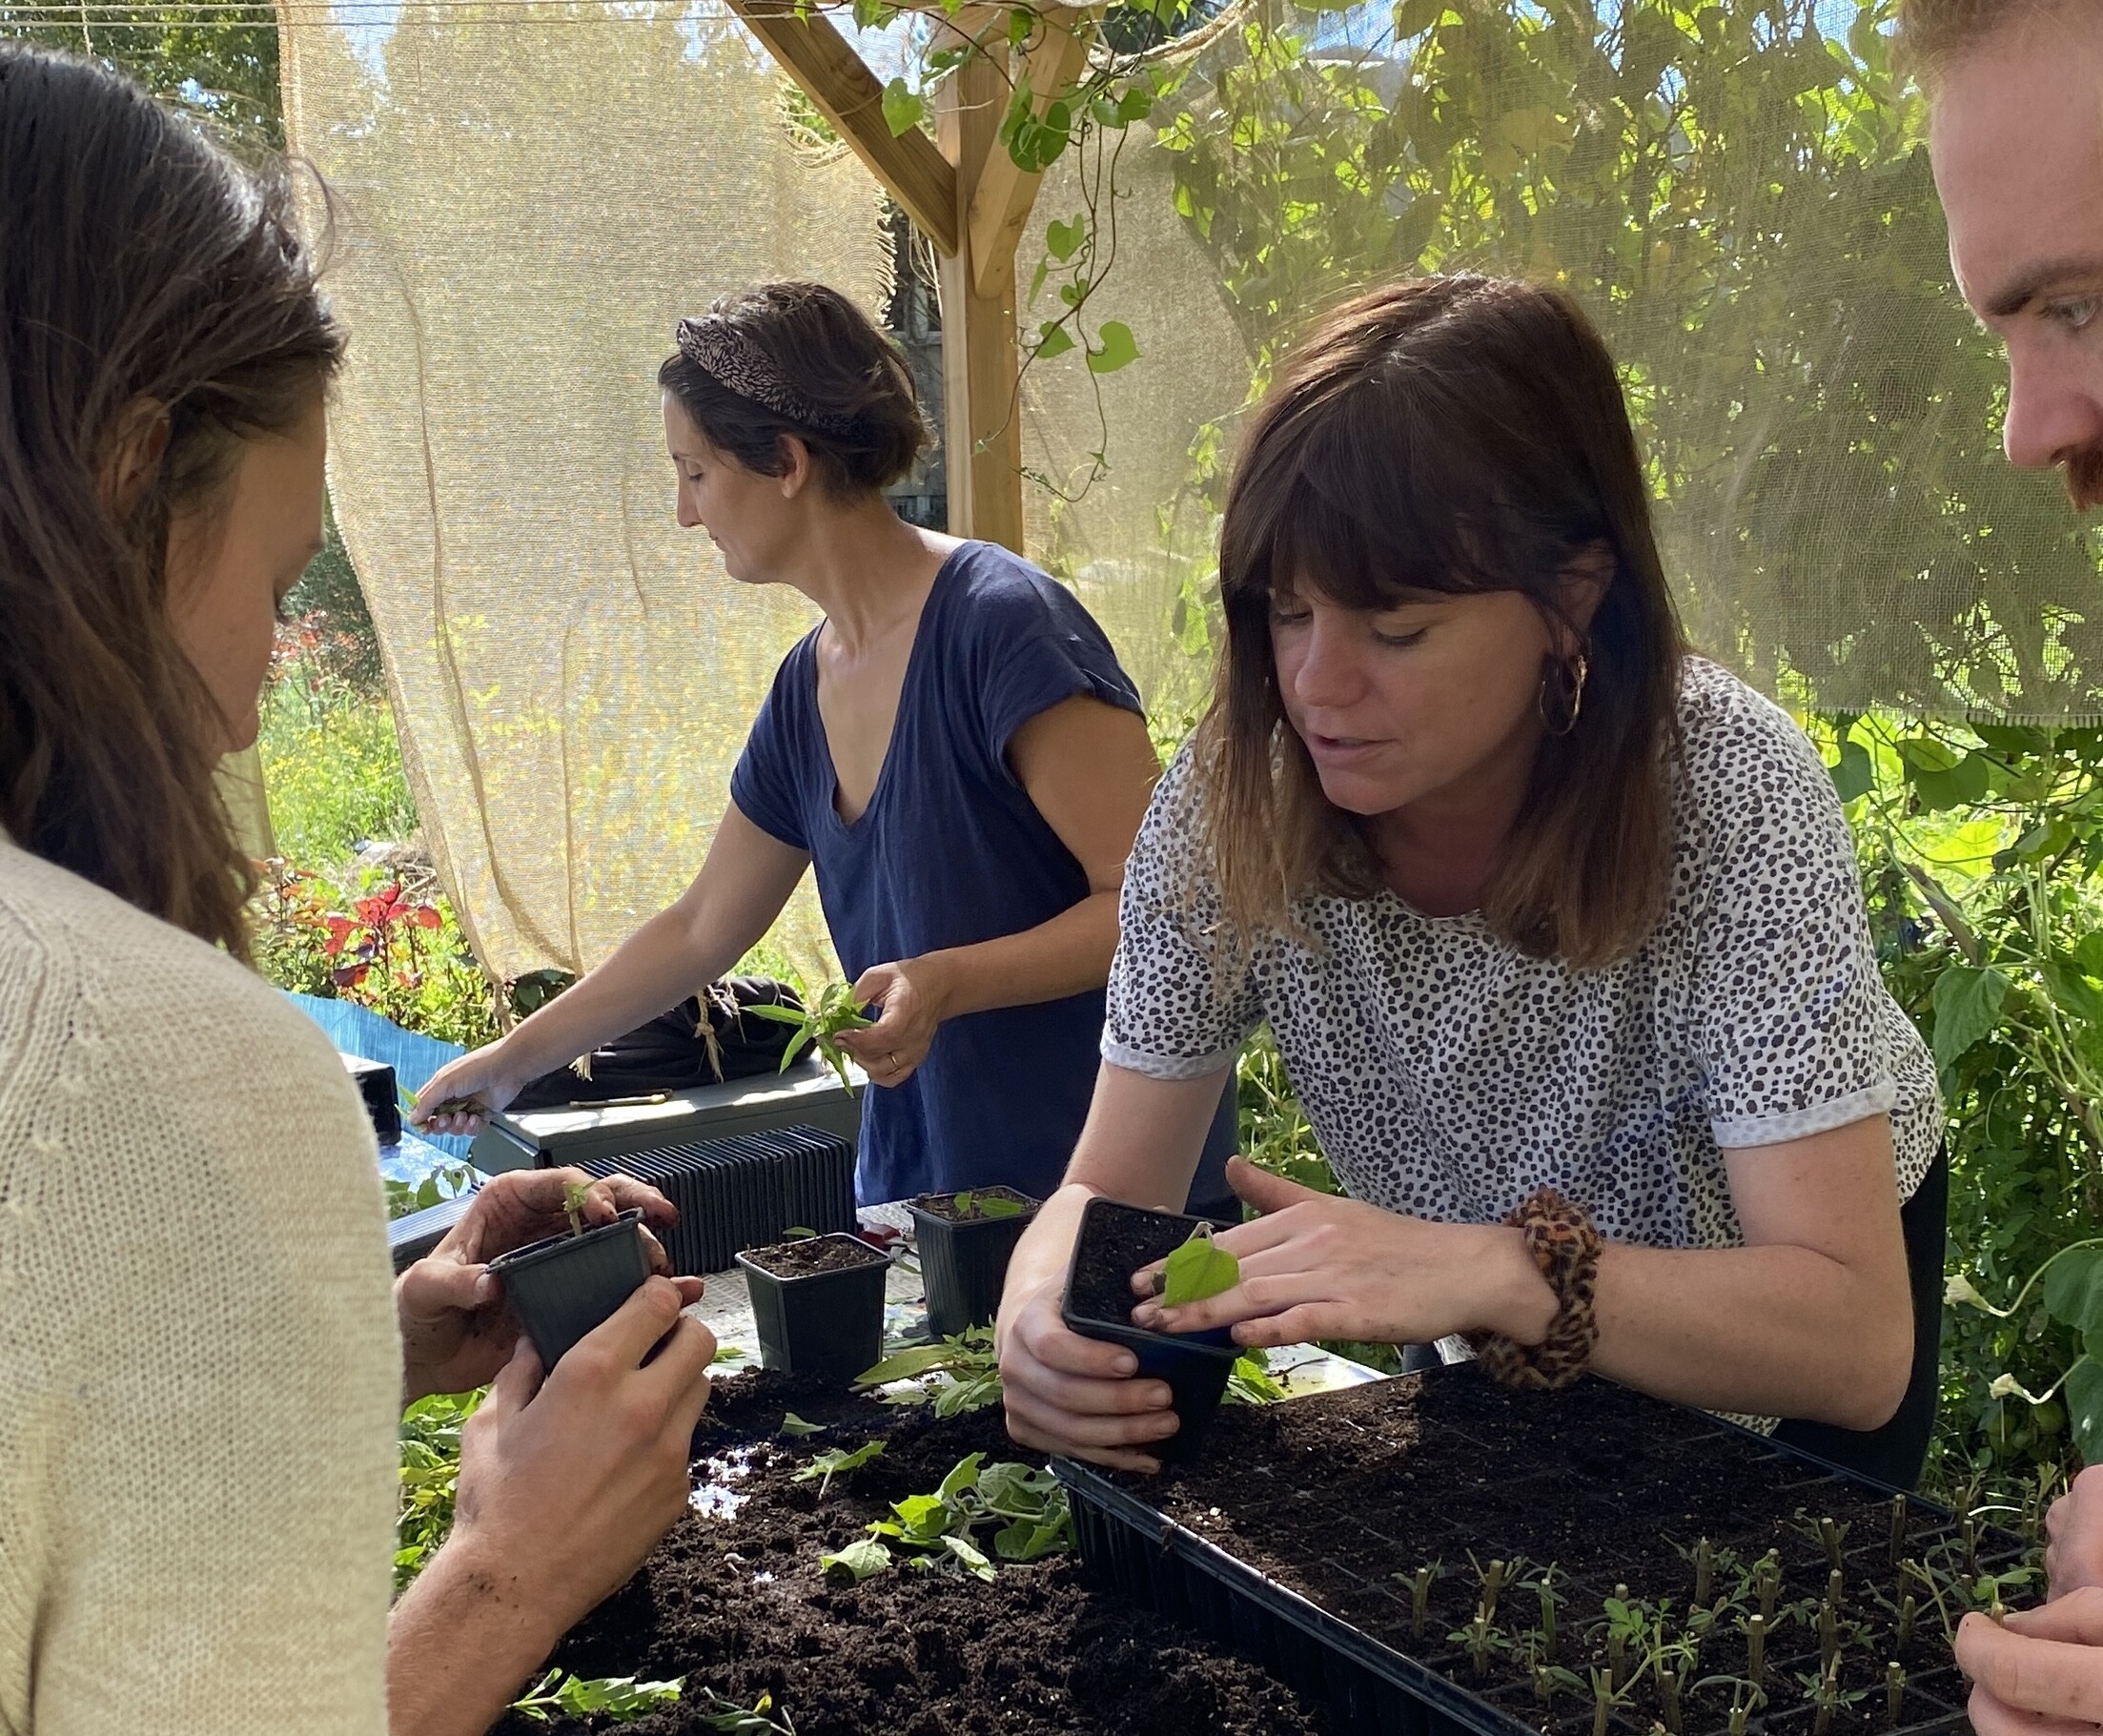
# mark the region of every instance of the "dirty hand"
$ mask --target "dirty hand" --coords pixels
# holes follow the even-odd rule
[[[530,1080],[510,1066],[501,1039],[455,1059],[432,1077],[419,1094],[408,1120],[419,1132],[445,1135],[472,1136],[480,1131],[487,1117],[506,1107]]]
[[[1009,1435],[1021,1445],[1123,1469],[1153,1473],[1160,1467],[1148,1450],[1175,1432],[1178,1425],[1166,1381],[1135,1379],[1137,1359],[1129,1348],[1077,1335],[1066,1327],[1059,1313],[1064,1280],[1049,1282],[1021,1298],[1005,1298],[996,1323],[1000,1369]]]
[[[2103,1723],[2103,1588],[2089,1586],[2072,1591],[2038,1608],[2010,1613],[2002,1625],[1980,1614],[1968,1614],[1958,1627],[1955,1644],[1956,1661],[1974,1685],[1968,1708],[1976,1736],[2092,1736]]]
[[[1133,1313],[1136,1325],[1185,1334],[1231,1325],[1237,1344],[1277,1346],[1322,1338],[1402,1343],[1430,1341],[1452,1333],[1483,1329],[1507,1332],[1526,1342],[1540,1342],[1555,1311],[1556,1298],[1527,1257],[1518,1231],[1499,1226],[1436,1223],[1310,1190],[1237,1157],[1228,1163],[1227,1178],[1239,1196],[1265,1215],[1219,1234],[1215,1242],[1240,1260],[1240,1283],[1212,1298],[1171,1310],[1146,1300]],[[1135,1294],[1156,1294],[1158,1267],[1134,1275]]]
[[[657,1190],[621,1174],[596,1180],[578,1169],[510,1172],[491,1178],[479,1189],[465,1214],[435,1249],[396,1279],[395,1297],[403,1348],[405,1403],[436,1392],[465,1392],[489,1382],[510,1358],[519,1337],[517,1320],[503,1302],[500,1281],[487,1273],[487,1260],[568,1229],[562,1199],[569,1184],[587,1183],[582,1214],[590,1225],[610,1222],[623,1210],[641,1207],[645,1224],[664,1228],[677,1222],[677,1210]],[[669,1263],[659,1241],[645,1231],[644,1241],[653,1272],[669,1276]],[[677,1279],[685,1302],[698,1301],[703,1290],[699,1278]]]
[[[529,1341],[521,1340],[462,1432],[455,1526],[444,1550],[474,1569],[467,1581],[553,1638],[561,1634],[627,1579],[658,1541],[687,1510],[691,1439],[708,1396],[716,1339],[704,1324],[682,1315],[683,1293],[665,1277],[652,1277],[545,1375]]]
[[[2086,1469],[2074,1479],[2066,1495],[2052,1504],[2047,1521],[2049,1542],[2046,1561],[2051,1598],[2055,1600],[2083,1587],[2103,1585],[2103,1464]]]
[[[926,1058],[945,1013],[939,969],[927,959],[880,964],[863,972],[851,988],[858,1005],[878,1007],[876,1022],[867,1029],[842,1032],[836,1039],[843,1051],[851,1056],[875,1085],[892,1089],[904,1083]]]

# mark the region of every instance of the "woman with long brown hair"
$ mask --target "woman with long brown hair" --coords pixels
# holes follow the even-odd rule
[[[491,1183],[436,1254],[389,1285],[374,1137],[357,1092],[320,1032],[244,966],[248,875],[212,783],[219,757],[253,743],[276,608],[320,545],[327,385],[342,355],[279,174],[245,172],[135,87],[92,65],[0,45],[0,1731],[211,1733],[257,1726],[296,1736],[465,1736],[487,1728],[568,1626],[626,1577],[686,1505],[688,1450],[715,1343],[680,1311],[699,1284],[655,1276],[546,1376],[502,1309],[485,1260],[560,1224],[565,1171]],[[491,1385],[463,1440],[453,1536],[391,1612],[398,1415],[405,1399]],[[584,1209],[600,1222],[632,1203],[664,1223],[671,1208],[650,1190],[618,1177],[593,1186]],[[246,1111],[259,1091],[280,1114]]]
[[[1876,973],[1848,829],[1816,750],[1784,712],[1684,645],[1650,526],[1647,485],[1610,356],[1563,292],[1465,275],[1395,284],[1337,309],[1287,360],[1249,428],[1223,518],[1220,581],[1227,630],[1212,708],[1159,788],[1128,869],[1097,1093],[1065,1184],[1015,1254],[999,1323],[1010,1430],[1027,1443],[1142,1469],[1175,1425],[1165,1385],[1133,1378],[1131,1353],[1063,1329],[1057,1293],[1080,1210],[1092,1194],[1171,1207],[1189,1173],[1204,1111],[1242,1040],[1267,1020],[1347,1198],[1324,1197],[1236,1160],[1229,1180],[1264,1215],[1219,1237],[1242,1261],[1237,1288],[1174,1311],[1142,1299],[1135,1318],[1177,1332],[1226,1327],[1251,1346],[1328,1338],[1419,1344],[1465,1336],[1492,1371],[1523,1385],[1557,1385],[1587,1367],[1674,1400],[1774,1419],[1824,1453],[1911,1481],[1932,1419],[1944,1181],[1933,1067]]]

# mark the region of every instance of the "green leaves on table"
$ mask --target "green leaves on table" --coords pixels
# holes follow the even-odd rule
[[[811,1461],[795,1472],[791,1480],[800,1482],[813,1481],[820,1481],[819,1498],[824,1500],[833,1478],[860,1467],[882,1454],[886,1445],[884,1439],[878,1437],[854,1449],[829,1449],[815,1456]]]
[[[991,1329],[977,1326],[936,1343],[908,1347],[858,1375],[853,1383],[860,1390],[895,1386],[896,1390],[878,1393],[881,1402],[902,1405],[931,1403],[937,1419],[947,1419],[987,1407],[1001,1400],[1002,1387]]]
[[[1065,1490],[1048,1469],[1006,1460],[986,1465],[982,1452],[961,1459],[933,1493],[909,1496],[891,1504],[890,1517],[870,1522],[868,1538],[820,1559],[827,1578],[836,1583],[856,1583],[893,1565],[895,1549],[909,1568],[921,1571],[947,1569],[990,1583],[996,1576],[996,1562],[1028,1562],[1071,1547],[1073,1530]]]
[[[1202,1226],[1166,1257],[1160,1301],[1164,1307],[1174,1308],[1210,1298],[1235,1287],[1240,1281],[1237,1257],[1214,1242],[1209,1226]]]
[[[825,989],[812,1006],[803,1010],[768,1003],[746,1005],[742,1011],[773,1022],[797,1028],[784,1052],[780,1070],[786,1072],[808,1046],[833,1069],[844,1086],[852,1088],[847,1057],[835,1039],[843,1032],[869,1028],[874,1022],[863,1012],[848,984],[837,982]]]
[[[559,1668],[548,1671],[529,1692],[511,1704],[511,1709],[535,1722],[547,1724],[558,1714],[574,1719],[595,1714],[619,1722],[629,1722],[680,1700],[684,1678],[656,1683],[630,1677],[582,1680]]]
[[[965,1190],[953,1195],[952,1203],[955,1218],[959,1221],[1004,1219],[1021,1215],[1025,1208],[1019,1201],[990,1192]]]

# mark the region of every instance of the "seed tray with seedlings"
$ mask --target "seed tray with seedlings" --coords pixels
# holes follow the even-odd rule
[[[1961,1725],[1966,1689],[1950,1662],[1950,1632],[1965,1611],[2024,1601],[2036,1573],[2020,1537],[1836,1472],[1746,1431],[1595,1379],[1552,1396],[1510,1392],[1461,1367],[1256,1409],[1222,1410],[1201,1455],[1149,1481],[1065,1465],[1085,1556],[1144,1600],[1237,1644],[1329,1705],[1341,1728],[1596,1736],[1855,1736],[1861,1732],[1929,1732]]]

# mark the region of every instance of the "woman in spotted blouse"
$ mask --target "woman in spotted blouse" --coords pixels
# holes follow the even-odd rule
[[[1506,1379],[1543,1386],[1589,1368],[1666,1399],[1735,1414],[1899,1483],[1917,1477],[1932,1414],[1945,1187],[1933,1066],[1876,972],[1848,826],[1816,750],[1785,712],[1684,646],[1650,526],[1647,484],[1610,357],[1579,307],[1562,292],[1458,276],[1386,287],[1331,314],[1288,360],[1251,424],[1227,502],[1219,564],[1227,631],[1212,708],[1156,793],[1127,870],[1096,1096],[1064,1186],[1034,1221],[1012,1261],[998,1329],[1010,1431],[1026,1444],[1143,1470],[1175,1424],[1164,1383],[1134,1379],[1131,1352],[1067,1332],[1057,1313],[1067,1254],[1092,1195],[1172,1209],[1182,1199],[1221,1080],[1244,1039],[1267,1021],[1347,1199],[1317,1195],[1235,1160],[1229,1178],[1262,1217],[1220,1236],[1241,1258],[1241,1283],[1215,1299],[1170,1311],[1138,1297],[1137,1320],[1180,1332],[1225,1326],[1250,1346],[1327,1338],[1420,1343],[1464,1338]]]

